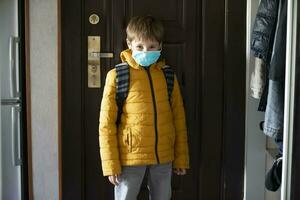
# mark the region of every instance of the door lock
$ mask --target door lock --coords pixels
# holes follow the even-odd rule
[[[99,36],[88,36],[88,87],[91,88],[100,88],[101,86],[101,72],[100,63],[101,65],[100,59],[103,58],[113,58],[113,53],[101,53],[100,48],[101,50],[101,37]]]

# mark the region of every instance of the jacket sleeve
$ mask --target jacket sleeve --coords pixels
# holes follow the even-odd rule
[[[174,82],[174,87],[171,100],[173,116],[175,128],[175,135],[176,133],[175,140],[175,158],[173,164],[173,168],[185,168],[185,169],[189,168],[189,152],[188,147],[187,132],[186,125],[185,114],[182,97],[180,91],[179,85],[176,77],[175,75]]]
[[[118,110],[115,98],[116,94],[116,72],[114,68],[113,70],[109,71],[106,78],[106,82],[104,88],[100,111],[99,128],[99,140],[100,152],[102,167],[103,175],[106,176],[120,174],[121,170],[120,162],[119,158],[119,154],[116,123],[117,115],[117,110]]]
[[[251,51],[255,57],[257,57],[263,59],[265,63],[267,63],[271,55],[276,26],[278,11],[279,0],[261,0],[259,6],[254,23],[251,38]]]
[[[266,66],[263,60],[259,58],[255,57],[255,62],[254,69],[251,74],[250,85],[251,92],[251,96],[256,99],[260,99],[262,96],[263,91],[265,86],[266,78]]]

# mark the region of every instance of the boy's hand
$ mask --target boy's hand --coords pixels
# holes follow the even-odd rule
[[[118,179],[119,175],[110,175],[112,176],[108,176],[109,181],[114,185],[117,186],[119,183]]]
[[[179,168],[175,168],[173,171],[175,174],[180,175],[185,175],[186,173],[186,169]]]

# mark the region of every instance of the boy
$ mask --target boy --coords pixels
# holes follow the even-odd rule
[[[127,97],[123,104],[120,116],[118,118],[118,107],[116,99],[117,81],[123,80],[116,80],[117,73],[115,68],[108,72],[101,105],[99,125],[99,138],[103,175],[108,177],[109,181],[115,185],[115,199],[119,200],[123,199],[130,200],[136,199],[146,170],[148,174],[148,182],[149,194],[152,200],[165,200],[171,198],[171,181],[172,167],[177,175],[185,175],[189,164],[187,137],[183,104],[178,83],[175,75],[172,92],[169,100],[169,98],[166,79],[163,70],[166,66],[165,62],[160,56],[164,31],[161,23],[152,17],[148,16],[144,17],[135,17],[131,19],[126,29],[127,37],[127,44],[129,48],[121,53],[121,58],[125,65],[129,66],[129,84]]]

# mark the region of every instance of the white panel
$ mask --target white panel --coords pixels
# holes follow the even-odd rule
[[[19,150],[19,142],[15,140],[19,133],[19,129],[15,129],[13,133],[12,124],[12,112],[16,112],[16,106],[1,105],[0,118],[0,199],[7,200],[5,199],[20,200],[21,198],[21,166],[15,166],[13,161],[14,157],[14,153],[16,149]],[[2,27],[0,34],[0,81],[1,79],[0,85],[1,89],[0,94],[0,98],[5,98],[7,99],[12,97],[10,93],[10,54],[10,37],[18,37],[18,0],[0,0],[0,27]],[[17,120],[15,125],[19,125],[18,117],[14,119]],[[16,50],[18,49],[16,46]]]
[[[17,0],[1,0],[0,3],[0,23],[1,27],[0,36],[0,70],[1,82],[3,87],[1,91],[1,97],[4,98],[8,98],[10,97],[9,88],[10,88],[9,83],[10,69],[9,71],[10,62],[9,55],[10,57],[9,49],[10,50],[9,46],[10,38],[11,36],[18,37],[18,16]]]
[[[257,111],[259,100],[255,99],[250,96],[250,75],[253,70],[254,66],[254,57],[250,55],[250,37],[254,20],[256,16],[257,10],[259,4],[259,0],[248,0],[247,5],[247,59],[247,71],[246,94],[246,126],[245,159],[245,194],[245,200],[263,200],[265,195],[265,188],[264,184],[265,178],[266,144],[266,137],[263,133],[259,128],[259,122],[264,119],[264,113]]]
[[[41,200],[58,200],[58,114],[57,67],[57,20],[57,6],[58,0],[29,0],[30,9],[30,56],[31,88],[32,140],[33,190],[34,199]]]
[[[12,113],[17,111],[15,106],[3,105],[5,106],[1,106],[2,121],[1,134],[1,155],[2,162],[0,168],[2,172],[2,176],[3,186],[2,190],[1,199],[6,200],[21,200],[21,165],[16,165],[15,160],[17,156],[15,146],[18,145],[17,136],[18,133],[16,128],[14,132],[12,127],[13,123],[12,118]],[[14,119],[17,120],[17,118]]]

